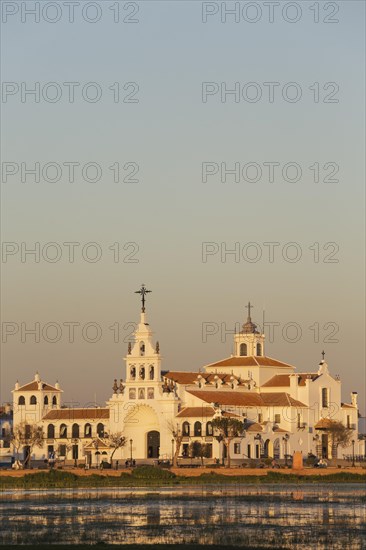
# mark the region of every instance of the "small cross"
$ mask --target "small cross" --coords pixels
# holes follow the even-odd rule
[[[152,292],[152,291],[146,289],[145,285],[143,283],[139,291],[135,291],[135,293],[141,294],[142,308],[141,310],[143,314],[145,311],[145,298],[146,294]]]
[[[247,306],[245,306],[248,310],[248,318],[252,317],[251,316],[251,308],[253,307],[250,302],[251,301],[249,301]]]
[[[324,361],[325,353],[324,349],[321,353],[323,358],[323,362]]]

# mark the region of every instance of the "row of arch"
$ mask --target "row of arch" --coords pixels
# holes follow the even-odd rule
[[[247,345],[246,343],[242,343],[241,345],[240,343],[240,356],[247,356],[248,354]],[[256,346],[256,356],[262,356],[262,345],[259,343],[257,343]]]
[[[197,421],[196,421],[193,426],[193,432],[192,436],[199,437],[203,435],[202,424],[201,422]],[[185,421],[182,426],[182,432],[183,436],[190,436],[191,434],[191,427],[189,422]],[[207,422],[206,425],[205,435],[208,436],[212,436],[213,434],[213,429],[212,422]]]
[[[70,436],[68,434],[69,430],[67,425],[63,423],[59,428],[59,438],[66,439]],[[48,424],[47,429],[47,439],[54,439],[56,436],[56,429],[54,424]],[[76,439],[80,437],[80,425],[76,423],[71,426],[71,437]],[[96,427],[96,432],[98,437],[104,437],[105,433],[105,427],[103,423],[98,423]],[[92,437],[92,424],[88,423],[84,425],[84,438]]]
[[[37,403],[37,397],[34,395],[32,395],[29,400],[29,404],[32,405],[36,405]],[[26,404],[25,397],[26,396],[19,396],[18,401],[18,405],[24,405]],[[49,396],[45,396],[43,400],[43,404],[46,406],[50,404]],[[57,397],[53,395],[52,400],[52,405],[57,405]]]

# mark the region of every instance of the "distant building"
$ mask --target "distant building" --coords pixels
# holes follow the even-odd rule
[[[248,317],[240,332],[234,335],[234,354],[194,372],[161,371],[161,357],[159,344],[153,342],[153,334],[145,314],[145,292],[142,292],[143,304],[139,322],[125,358],[126,368],[125,381],[114,381],[113,392],[105,407],[62,408],[61,399],[62,391],[57,383],[53,386],[42,381],[37,373],[33,381],[24,385],[16,384],[13,393],[14,425],[21,423],[42,425],[45,436],[43,448],[33,449],[33,458],[43,460],[55,452],[59,460],[96,465],[109,459],[114,450],[111,435],[121,433],[127,440],[127,446],[115,450],[113,458],[121,463],[132,458],[138,460],[170,459],[175,450],[173,431],[182,435],[180,455],[186,456],[191,442],[196,440],[207,443],[211,449],[211,456],[223,460],[225,456],[225,446],[215,436],[212,425],[213,418],[219,416],[231,416],[243,421],[243,434],[230,442],[231,459],[241,464],[244,460],[270,457],[281,459],[300,450],[306,458],[309,452],[324,458],[341,457],[354,452],[358,455],[365,455],[365,441],[358,438],[358,416],[357,393],[353,392],[349,403],[341,403],[341,380],[332,375],[323,357],[316,370],[298,373],[294,366],[265,355],[265,336],[258,331],[251,318],[249,305]],[[351,444],[346,449],[333,445],[329,432],[331,419],[339,421],[352,430],[355,449]]]

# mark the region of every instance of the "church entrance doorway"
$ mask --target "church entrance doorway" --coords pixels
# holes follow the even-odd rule
[[[154,430],[147,433],[147,458],[159,458],[160,450],[160,434],[159,432]]]

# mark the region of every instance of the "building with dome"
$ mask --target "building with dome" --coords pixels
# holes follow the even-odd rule
[[[143,285],[139,292],[142,302],[139,322],[125,356],[125,376],[114,379],[113,392],[104,407],[62,408],[62,391],[58,383],[52,385],[42,381],[38,372],[33,381],[22,385],[17,382],[13,391],[14,426],[22,424],[28,427],[35,424],[43,428],[44,446],[32,448],[32,460],[44,460],[54,453],[59,459],[69,463],[97,466],[112,457],[121,464],[130,459],[147,462],[162,459],[172,459],[178,448],[180,457],[188,456],[190,444],[194,441],[205,442],[212,459],[224,460],[227,453],[226,447],[213,428],[212,421],[218,417],[236,418],[243,423],[242,433],[230,441],[230,455],[232,462],[240,464],[248,460],[258,460],[269,457],[281,460],[291,457],[295,451],[301,451],[305,459],[310,453],[323,458],[341,458],[352,453],[365,454],[364,442],[358,439],[358,415],[357,392],[352,392],[349,404],[341,402],[341,380],[332,374],[324,356],[315,370],[299,373],[294,366],[266,355],[265,338],[251,318],[251,303],[248,304],[248,316],[240,331],[234,335],[234,354],[191,372],[163,370],[159,343],[154,341],[145,306],[147,290]],[[335,419],[352,430],[353,445],[343,448],[334,444],[330,432],[331,424]],[[126,446],[117,448],[115,442],[118,435],[125,438]]]

